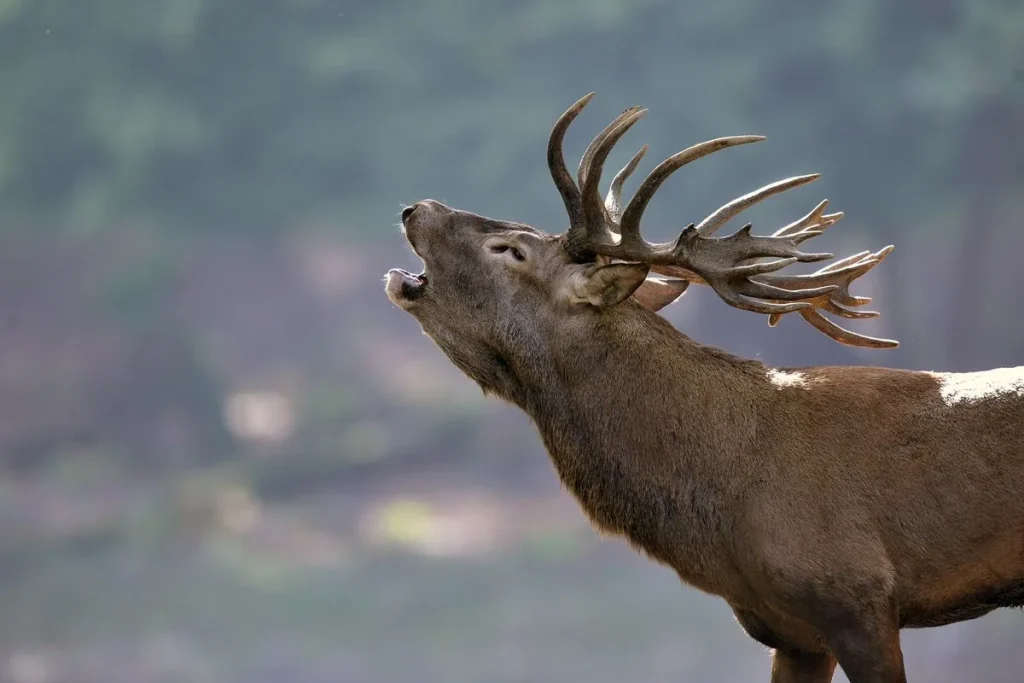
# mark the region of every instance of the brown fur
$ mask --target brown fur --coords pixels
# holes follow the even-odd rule
[[[799,370],[807,386],[778,386],[770,381],[766,366],[696,343],[628,296],[640,283],[628,273],[601,282],[600,296],[585,301],[595,287],[594,265],[574,263],[558,239],[524,226],[487,219],[427,200],[403,213],[407,238],[426,264],[426,285],[416,286],[391,273],[387,289],[394,302],[411,313],[450,359],[485,390],[519,406],[533,419],[562,481],[598,529],[624,537],[635,548],[675,570],[685,583],[725,599],[750,636],[776,650],[772,683],[827,683],[838,661],[852,683],[904,683],[899,628],[940,625],[977,617],[995,608],[1024,605],[1024,396],[1010,395],[950,406],[940,396],[938,379],[927,373],[868,367],[818,367]],[[499,247],[517,246],[520,259]]]

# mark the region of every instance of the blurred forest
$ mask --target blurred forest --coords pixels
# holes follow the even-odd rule
[[[815,246],[842,254],[895,243],[897,251],[860,288],[883,314],[856,329],[902,340],[896,352],[842,348],[793,317],[774,329],[700,290],[667,309],[665,316],[698,340],[779,365],[834,363],[965,371],[1024,364],[1024,225],[1024,4],[1017,0],[684,1],[330,0],[0,0],[0,683],[392,682],[397,683],[572,681],[767,681],[768,654],[739,631],[724,603],[681,587],[671,573],[592,531],[559,484],[525,416],[480,394],[383,295],[384,270],[414,263],[396,228],[401,205],[429,196],[473,211],[560,231],[565,219],[543,162],[547,131],[566,106],[590,89],[599,93],[567,140],[574,159],[594,132],[631,103],[651,110],[610,162],[619,165],[644,141],[652,145],[645,168],[682,147],[719,135],[759,133],[769,142],[698,163],[674,177],[650,207],[646,230],[664,238],[733,197],[785,176],[820,171],[821,181],[749,212],[756,231],[771,232],[826,197],[848,217]],[[905,633],[911,680],[1003,682],[1024,664],[1021,615],[1003,612],[965,625]]]

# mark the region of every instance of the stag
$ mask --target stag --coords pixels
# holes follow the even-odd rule
[[[594,93],[575,102],[554,124],[546,151],[550,173],[568,212],[569,228],[558,236],[522,224],[495,220],[424,199],[402,211],[404,236],[426,267],[421,274],[390,270],[385,291],[393,303],[410,313],[450,360],[485,391],[518,406],[532,418],[562,482],[598,530],[625,538],[638,551],[674,570],[685,584],[724,599],[747,634],[772,650],[772,683],[827,683],[839,665],[852,683],[905,683],[906,677],[900,642],[901,628],[938,626],[975,618],[1001,607],[1024,606],[1024,367],[958,374],[865,367],[773,368],[697,343],[656,314],[694,283],[708,286],[730,306],[768,316],[770,325],[793,313],[844,345],[891,349],[897,342],[850,332],[823,315],[860,320],[877,314],[859,309],[868,299],[850,294],[849,285],[883,260],[893,247],[851,255],[805,275],[779,272],[793,263],[826,262],[832,254],[801,252],[798,246],[836,224],[842,213],[826,213],[827,201],[770,236],[754,236],[749,224],[727,237],[714,234],[739,212],[772,195],[812,182],[814,174],[778,181],[729,202],[667,243],[649,243],[640,235],[640,218],[656,190],[676,169],[713,152],[762,140],[759,136],[726,137],[697,144],[657,164],[623,207],[621,189],[647,149],[645,145],[613,179],[605,201],[600,196],[601,171],[612,147],[647,111],[630,107],[596,136],[584,152],[575,183],[566,167],[561,146],[566,130]]]

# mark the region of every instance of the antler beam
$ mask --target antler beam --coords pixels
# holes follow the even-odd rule
[[[724,137],[699,143],[664,160],[649,173],[623,209],[621,195],[624,182],[632,174],[647,150],[646,144],[615,176],[603,202],[599,190],[603,166],[614,145],[648,111],[637,106],[626,109],[595,137],[584,152],[577,173],[578,186],[574,184],[563,158],[562,144],[567,128],[592,97],[592,92],[574,103],[556,122],[548,142],[548,159],[551,175],[565,203],[571,224],[564,236],[566,248],[575,261],[586,262],[601,258],[648,263],[654,273],[671,276],[666,294],[649,301],[659,308],[670,301],[672,291],[685,291],[684,281],[709,285],[727,304],[743,310],[769,315],[769,324],[775,326],[783,314],[797,312],[816,329],[843,344],[877,348],[897,347],[898,342],[861,335],[845,329],[824,317],[821,310],[850,320],[877,317],[877,313],[850,310],[871,300],[849,294],[850,284],[883,260],[894,247],[852,255],[807,275],[787,275],[777,272],[796,262],[818,262],[834,258],[830,253],[804,253],[797,248],[805,241],[819,235],[841,219],[842,213],[825,214],[827,199],[802,218],[768,236],[752,236],[750,223],[728,237],[714,237],[715,233],[737,214],[769,197],[817,180],[818,174],[798,176],[774,182],[728,202],[698,223],[688,225],[674,242],[649,243],[640,235],[640,218],[654,194],[672,173],[689,163],[720,150],[766,139],[755,135]]]

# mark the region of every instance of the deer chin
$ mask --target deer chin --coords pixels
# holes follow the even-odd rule
[[[424,293],[429,282],[426,273],[414,274],[402,269],[390,269],[385,276],[385,290],[388,297],[394,304],[404,309],[411,307]]]

